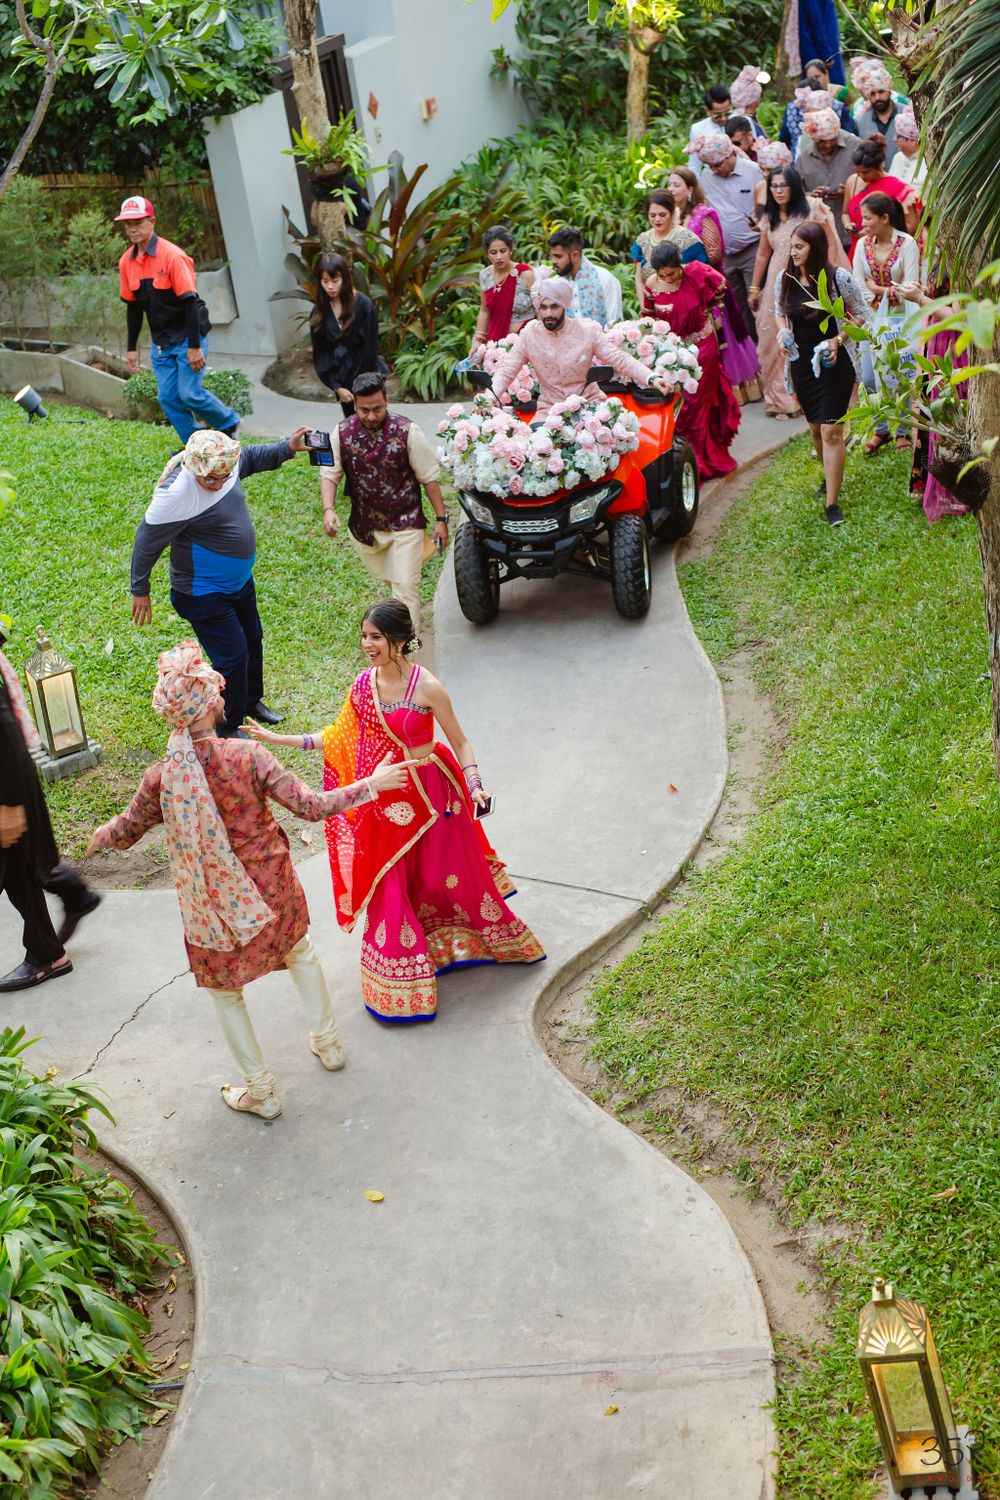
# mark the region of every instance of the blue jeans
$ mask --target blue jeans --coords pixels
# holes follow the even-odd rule
[[[212,666],[226,678],[224,698],[226,714],[224,733],[232,734],[243,722],[248,706],[256,704],[263,697],[263,631],[257,606],[254,581],[252,577],[239,592],[231,595],[218,593],[195,596],[171,590],[171,604],[179,616],[190,623]]]
[[[239,423],[239,415],[203,387],[203,371],[194,371],[188,361],[186,340],[174,345],[161,347],[153,343],[151,350],[151,364],[156,378],[159,400],[162,408],[183,443],[202,425],[225,430],[234,429]],[[201,341],[202,351],[207,354],[207,338]]]

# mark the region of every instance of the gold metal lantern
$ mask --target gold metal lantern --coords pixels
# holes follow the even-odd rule
[[[26,665],[27,681],[36,725],[49,756],[55,759],[85,750],[88,743],[77,689],[75,668],[53,647],[43,627],[36,630],[38,646]]]
[[[860,1313],[857,1353],[894,1491],[902,1497],[941,1485],[956,1493],[960,1490],[962,1449],[926,1310],[920,1303],[894,1295],[893,1287],[879,1277],[874,1280],[871,1300]]]

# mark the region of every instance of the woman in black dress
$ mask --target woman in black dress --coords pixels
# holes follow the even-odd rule
[[[351,389],[354,381],[362,373],[387,373],[387,366],[378,354],[378,321],[376,309],[369,297],[355,291],[350,265],[340,254],[323,254],[317,268],[318,279],[315,301],[309,321],[314,367],[319,378],[340,400],[345,418],[354,414],[354,404]]]
[[[868,327],[870,320],[865,294],[849,271],[831,266],[828,259],[828,239],[823,226],[805,219],[797,227],[791,239],[788,268],[777,275],[774,289],[778,342],[786,360],[786,385],[797,398],[810,427],[815,449],[823,464],[824,477],[819,486],[829,524],[836,526],[845,520],[838,502],[846,460],[844,417],[848,410],[858,375],[855,365],[855,345],[843,336],[836,319],[809,305],[817,299],[819,275],[825,271],[831,295],[842,298],[848,320]]]

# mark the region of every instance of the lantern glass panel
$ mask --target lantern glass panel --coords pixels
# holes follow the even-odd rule
[[[62,674],[42,680],[41,687],[45,696],[55,752],[72,750],[82,743],[82,726],[71,672]]]
[[[935,1438],[934,1420],[924,1387],[920,1366],[915,1360],[896,1363],[876,1363],[871,1367],[895,1449],[900,1471],[905,1474],[927,1474],[928,1440]]]

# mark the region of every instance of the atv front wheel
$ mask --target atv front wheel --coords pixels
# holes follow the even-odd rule
[[[498,560],[489,557],[476,528],[466,521],[458,529],[454,544],[454,566],[457,594],[462,614],[472,623],[482,625],[494,622],[499,611],[500,580]]]
[[[625,514],[615,519],[611,537],[611,586],[615,605],[619,613],[626,619],[638,619],[645,615],[650,607],[652,590],[649,544],[645,523],[642,517],[634,514]]]

